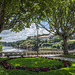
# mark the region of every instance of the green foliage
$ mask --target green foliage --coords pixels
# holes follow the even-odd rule
[[[54,36],[53,39],[54,42],[59,42],[63,39],[59,37],[61,36]]]
[[[47,43],[47,40],[43,41],[46,43]]]
[[[68,49],[75,49],[75,40],[69,40],[68,43]]]
[[[59,55],[62,57],[66,57],[75,58],[75,54],[74,56],[72,53],[67,54],[69,55]]]
[[[18,46],[20,46],[20,48],[24,48],[28,49],[31,48],[32,50],[36,50],[37,48],[37,41],[34,39],[28,39],[26,40]]]
[[[52,45],[52,48],[57,48],[56,45]]]
[[[0,52],[2,52],[2,47],[4,46],[0,45]],[[0,38],[1,40],[1,36]],[[1,45],[1,41],[0,43]]]
[[[56,66],[60,64],[64,64],[60,61],[51,60],[47,59],[43,59],[38,57],[33,57],[35,58],[23,58],[13,59],[6,62],[14,67],[19,66],[23,66],[33,68],[46,67],[50,67],[51,69],[52,66]],[[31,61],[31,62],[30,63],[30,61]],[[24,62],[24,63],[23,64],[23,62]]]
[[[43,42],[42,47],[49,47],[53,45],[50,43],[44,43]]]
[[[75,37],[71,37],[68,39],[72,40],[75,39]]]
[[[42,47],[42,43],[39,43],[39,47]]]
[[[26,40],[30,40],[31,39],[30,35]]]
[[[0,39],[2,38],[1,36]]]
[[[26,42],[25,41],[18,46],[22,47],[25,47]]]
[[[44,40],[41,40],[41,43],[44,43]]]
[[[36,72],[33,73],[33,72],[30,71],[26,71],[26,70],[20,70],[18,69],[17,71],[15,68],[14,70],[7,70],[3,68],[3,67],[0,65],[0,75],[16,75],[17,73],[18,75],[50,75],[51,74],[51,75],[65,75],[66,74],[66,75],[74,75],[75,74],[75,62],[71,61],[72,66],[71,67],[66,67],[61,69],[57,69],[57,70],[51,70],[47,72],[40,72],[40,73],[36,73]],[[0,58],[0,60],[6,59],[5,58]],[[25,63],[21,61],[20,63]],[[43,64],[43,67],[46,63]],[[54,63],[55,61],[53,62],[54,63],[54,65],[56,64]],[[34,61],[33,59],[32,61]],[[30,63],[30,60],[29,60]],[[17,64],[16,62],[15,62]],[[25,64],[25,65],[27,65]],[[16,60],[15,60],[16,61]],[[24,61],[24,60],[23,60]],[[14,61],[13,61],[14,62]],[[44,61],[43,61],[44,62]],[[12,62],[11,62],[12,63]],[[34,62],[33,62],[34,63]],[[41,62],[42,63],[42,62]],[[27,64],[28,64],[28,63]],[[51,63],[52,64],[52,63]],[[34,65],[34,64],[33,64]],[[38,64],[39,65],[39,64]],[[48,64],[47,64],[48,65]],[[30,65],[31,66],[31,65]],[[49,67],[49,66],[48,67]]]
[[[75,49],[75,40],[69,40],[67,41],[68,45],[68,49]],[[63,41],[61,41],[61,46],[63,43]]]
[[[43,15],[43,20],[41,19],[43,21],[48,22],[48,24],[45,23],[45,26],[43,23],[42,24],[40,20],[39,22],[39,24],[45,29],[50,32],[52,32],[50,31],[54,32],[62,38],[64,42],[62,43],[64,44],[63,47],[64,51],[63,49],[64,53],[64,54],[68,54],[67,45],[66,41],[67,41],[68,38],[72,36],[75,32],[75,16],[74,18],[75,14],[75,8],[74,10],[75,6],[75,0],[60,0],[56,1],[58,0],[53,0],[52,3],[53,4],[55,5],[51,6],[50,5],[52,4],[47,3],[46,7],[47,5],[48,9],[49,10],[45,11],[46,13],[46,15]],[[49,28],[46,28],[47,24],[48,26],[49,24]],[[57,41],[59,40],[58,38]],[[56,40],[55,41],[56,43]]]
[[[53,43],[52,48],[54,48],[61,49],[62,45],[61,47],[61,43]]]
[[[61,46],[57,45],[57,49],[60,49],[60,47]]]
[[[49,8],[51,6],[52,8],[53,5],[52,3],[53,1],[54,0],[48,1],[41,0],[43,1],[37,0],[18,0],[14,2],[14,0],[9,1],[11,0],[6,1],[8,0],[1,0],[3,1],[0,0],[0,14],[1,14],[0,18],[1,20],[0,21],[3,21],[1,22],[0,23],[2,23],[1,30],[4,25],[5,30],[6,29],[14,28],[12,30],[17,32],[20,31],[26,27],[30,27],[31,23],[33,22],[37,22],[37,23],[41,20],[43,20],[43,16],[45,16],[47,11],[49,11],[49,9],[47,9],[47,8],[49,4],[47,3],[51,3],[50,4]],[[46,8],[46,13],[45,11]]]
[[[2,49],[3,45],[0,45],[0,52],[2,52]]]
[[[47,43],[53,43],[53,39],[51,39],[47,41],[49,42]]]

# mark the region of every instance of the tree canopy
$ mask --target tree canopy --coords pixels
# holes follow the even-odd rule
[[[43,17],[44,16],[43,12],[45,12],[43,11],[48,9],[45,7],[49,6],[46,4],[50,3],[50,4],[54,1],[52,0],[49,1],[49,0],[44,1],[46,0],[40,0],[42,1],[38,0],[15,0],[17,1],[11,0],[0,0],[0,32],[5,29],[7,29],[14,28],[12,29],[18,31],[23,29],[24,28],[26,27],[24,26],[28,27],[29,27],[29,26],[33,21],[32,20],[36,19],[34,20],[38,19],[36,18],[41,19],[41,15]]]
[[[2,31],[4,27],[4,29],[6,29],[13,28],[13,32],[14,30],[16,31],[20,31],[26,27],[29,27],[32,22],[33,24],[33,22],[37,25],[39,24],[40,25],[48,31],[50,32],[51,31],[57,32],[55,33],[60,36],[63,40],[64,45],[63,46],[64,54],[68,54],[67,47],[67,39],[72,35],[75,33],[75,8],[74,10],[75,6],[75,0],[15,0],[17,1],[11,0],[0,0],[0,31]],[[43,21],[47,22],[49,26],[49,30],[47,27],[46,29],[46,22],[45,24],[45,25],[40,22]]]
[[[48,22],[50,28],[50,32],[51,31],[57,32],[55,33],[60,36],[63,40],[63,46],[64,54],[68,54],[67,45],[67,39],[72,36],[75,32],[75,8],[74,10],[75,6],[75,1],[73,0],[65,0],[67,1],[63,0],[61,0],[57,3],[56,7],[51,8],[51,10],[52,12],[50,16],[47,16],[46,14],[46,18],[44,20]],[[43,26],[40,22],[39,24],[43,27]]]

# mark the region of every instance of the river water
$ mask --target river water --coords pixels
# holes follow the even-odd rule
[[[2,50],[3,49],[2,53],[3,52],[21,52],[28,51],[24,49],[20,49],[7,46],[3,46]]]

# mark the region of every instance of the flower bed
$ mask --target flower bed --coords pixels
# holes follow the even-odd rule
[[[45,67],[33,68],[23,66],[19,66],[13,67],[9,64],[8,65],[7,61],[13,59],[17,59],[15,58],[10,58],[5,60],[0,63],[5,69],[20,69],[34,72],[44,72],[52,70],[54,70],[66,67],[71,66],[71,64],[68,60],[64,60],[52,58],[44,57],[41,56],[40,58],[45,59],[53,60],[58,61],[60,61],[64,64],[62,65],[60,64],[56,66],[52,66],[51,68],[49,67]],[[33,58],[32,56],[31,58]]]

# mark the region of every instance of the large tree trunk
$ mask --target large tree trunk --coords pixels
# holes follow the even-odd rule
[[[64,55],[67,55],[68,53],[67,42],[67,38],[63,38],[63,49]]]
[[[0,17],[0,33],[3,29],[4,25],[4,17],[5,15],[3,10]]]
[[[3,1],[0,7],[0,33],[2,31],[4,26],[4,21],[5,13],[4,6],[5,8],[5,3]]]

